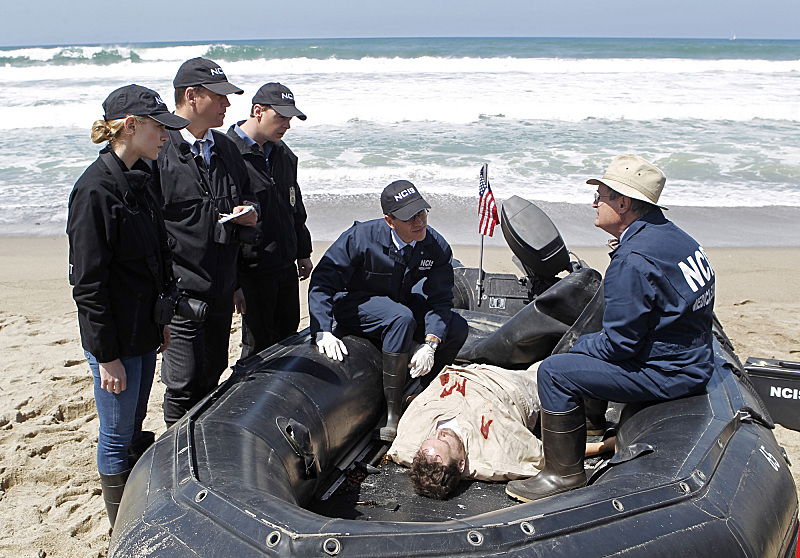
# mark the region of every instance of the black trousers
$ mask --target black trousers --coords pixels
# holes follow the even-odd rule
[[[163,407],[165,423],[169,426],[178,420],[196,404],[217,386],[222,373],[228,366],[228,349],[233,308],[232,293],[210,302],[207,317],[204,322],[194,322],[175,315],[169,327],[171,335],[170,346],[163,355],[161,378],[166,387]]]
[[[254,270],[239,268],[239,284],[245,297],[246,307],[242,325],[242,351],[240,359],[244,359],[263,350],[290,335],[296,333],[300,320],[299,285],[297,270],[293,262],[291,265],[270,273],[265,273]]]

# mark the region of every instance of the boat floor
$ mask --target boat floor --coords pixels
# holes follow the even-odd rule
[[[325,500],[315,498],[307,507],[310,511],[328,517],[356,520],[410,522],[439,522],[466,518],[519,504],[505,493],[506,482],[484,482],[464,479],[450,498],[444,501],[430,499],[413,493],[408,476],[408,469],[382,458],[376,468],[362,467],[346,472],[344,482]],[[591,458],[586,460],[585,466],[589,475],[602,458]],[[373,452],[381,456],[387,448],[376,442]],[[588,441],[600,441],[602,437],[592,436]],[[370,469],[373,473],[367,473],[364,469]]]

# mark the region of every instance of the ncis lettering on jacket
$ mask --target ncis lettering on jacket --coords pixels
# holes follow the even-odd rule
[[[705,377],[710,376],[713,366],[712,329],[715,282],[714,272],[705,253],[695,240],[667,219],[660,210],[655,210],[632,223],[611,258],[604,280],[605,308],[602,331],[580,337],[570,352],[581,353],[611,362],[633,360],[639,365]]]

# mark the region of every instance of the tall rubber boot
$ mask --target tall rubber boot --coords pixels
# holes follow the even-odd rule
[[[608,402],[589,398],[584,398],[584,403],[586,416],[587,436],[594,436],[603,435],[606,430],[606,413],[608,406]]]
[[[537,475],[528,479],[508,482],[506,489],[507,495],[524,502],[533,501],[587,485],[587,479],[583,465],[586,437],[586,421],[583,407],[578,407],[565,413],[555,413],[544,410],[541,413],[542,439],[545,461],[544,469]]]
[[[397,432],[397,425],[401,414],[404,391],[408,370],[409,353],[395,353],[383,352],[383,389],[387,407],[387,424],[378,430],[377,436],[381,441],[391,442],[395,439]]]
[[[107,512],[108,518],[113,529],[116,519],[118,510],[121,500],[126,482],[130,473],[130,469],[121,473],[108,475],[100,474],[102,492]]]

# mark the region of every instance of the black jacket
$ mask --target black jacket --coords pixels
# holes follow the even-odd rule
[[[297,180],[298,159],[283,141],[273,145],[269,155],[269,168],[261,151],[241,138],[231,126],[226,135],[235,143],[246,163],[252,189],[260,204],[260,218],[257,225],[262,231],[262,241],[256,247],[242,246],[241,267],[261,272],[276,271],[293,264],[296,260],[310,257],[312,250],[311,236],[306,226],[307,215]]]
[[[222,133],[212,130],[215,143],[212,149],[209,169],[210,185],[199,170],[192,156],[190,145],[184,140],[179,131],[168,131],[168,140],[160,151],[156,166],[155,183],[161,185],[159,195],[171,247],[173,251],[174,272],[179,279],[179,287],[194,296],[206,300],[211,300],[216,297],[231,297],[236,285],[236,267],[239,244],[231,239],[234,226],[232,222],[225,223],[223,234],[229,238],[220,242],[219,213],[230,213],[235,206],[255,202],[245,164],[235,145]]]
[[[161,342],[162,328],[153,321],[153,309],[158,292],[166,287],[169,264],[169,251],[160,208],[150,189],[152,177],[149,165],[140,160],[130,170],[111,152],[126,178],[131,189],[118,185],[106,164],[100,158],[90,165],[76,183],[70,196],[67,229],[70,245],[70,282],[77,307],[82,346],[102,363],[112,361],[120,357],[141,355],[156,349]]]

